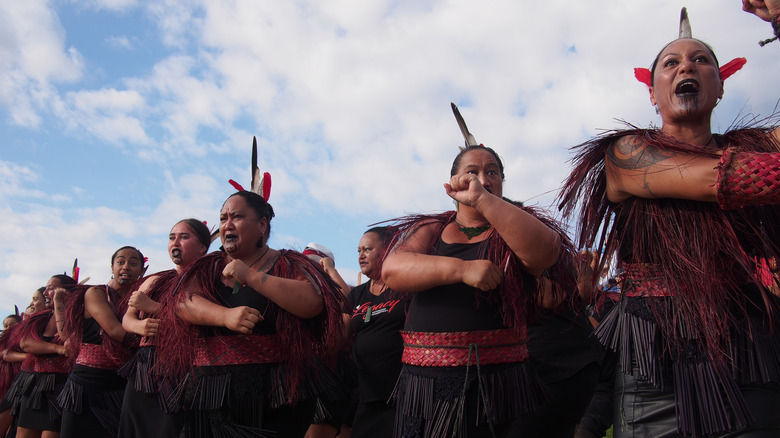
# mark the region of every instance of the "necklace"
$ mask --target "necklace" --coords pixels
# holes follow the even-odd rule
[[[481,234],[488,230],[492,227],[490,224],[481,226],[473,227],[466,227],[462,225],[455,219],[455,222],[458,227],[459,231],[463,232],[470,241],[472,238]]]
[[[267,245],[265,250],[259,258],[255,260],[252,264],[247,267],[250,268],[253,266],[263,258],[269,250],[271,248],[268,246]]]
[[[268,245],[265,250],[260,257],[259,257],[251,264],[247,267],[250,269],[266,255],[270,248]],[[238,281],[235,281],[233,288],[232,294],[234,295],[237,294],[242,286]]]

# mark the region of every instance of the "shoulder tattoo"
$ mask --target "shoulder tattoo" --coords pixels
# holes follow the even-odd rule
[[[618,138],[607,150],[607,157],[612,164],[618,168],[632,170],[645,169],[650,167],[657,163],[670,158],[672,154],[663,152],[655,147],[649,146],[640,138],[634,135],[629,135]]]

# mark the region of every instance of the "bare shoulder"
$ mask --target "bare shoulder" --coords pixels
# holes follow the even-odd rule
[[[421,253],[425,253],[430,245],[437,236],[437,231],[441,223],[434,221],[425,221],[416,225],[410,230],[406,234],[398,245],[395,250]]]

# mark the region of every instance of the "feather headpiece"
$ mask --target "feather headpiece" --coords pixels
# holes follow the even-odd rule
[[[480,145],[475,139],[475,138],[469,131],[464,120],[455,104],[451,102],[451,105],[454,115],[465,140],[465,144],[466,148],[470,146],[475,146]]]
[[[251,160],[251,182],[250,191],[259,195],[267,202],[270,196],[271,188],[271,178],[269,173],[265,172],[261,175],[257,162],[257,144],[256,137],[253,137],[253,142]],[[234,180],[230,179],[229,182],[237,191],[245,191],[246,189]]]
[[[721,77],[722,81],[726,79],[736,72],[739,71],[746,62],[746,58],[742,57],[740,58],[736,58],[719,67]],[[681,10],[678,37],[677,39],[688,39],[693,38],[691,28],[690,21],[687,12],[687,8],[683,7]],[[652,87],[652,74],[650,70],[646,68],[635,68],[634,71],[635,78],[649,87]]]

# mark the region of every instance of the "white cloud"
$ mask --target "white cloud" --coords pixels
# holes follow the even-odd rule
[[[95,30],[95,45],[131,48],[144,34],[144,50],[132,50],[133,74],[105,77],[112,72],[98,50],[71,36],[48,2],[0,2],[0,108],[7,110],[9,126],[43,138],[62,136],[62,145],[83,153],[83,162],[54,175],[60,167],[18,153],[0,164],[0,207],[18,236],[1,249],[0,262],[20,262],[0,274],[0,279],[9,289],[26,291],[52,273],[68,269],[76,255],[96,280],[107,280],[109,255],[121,244],[137,244],[150,258],[154,270],[168,267],[164,239],[174,221],[191,215],[215,224],[220,204],[231,190],[225,181],[231,177],[247,185],[251,135],[258,135],[261,168],[273,174],[272,202],[277,213],[272,242],[281,246],[321,241],[337,251],[340,269],[354,269],[354,248],[362,228],[372,222],[410,212],[425,212],[452,208],[442,188],[458,146],[463,142],[448,103],[457,102],[477,140],[494,147],[506,161],[506,196],[550,205],[558,185],[569,170],[567,148],[596,134],[599,128],[614,128],[618,117],[643,125],[658,121],[648,102],[646,89],[632,78],[632,68],[648,65],[659,48],[675,35],[680,4],[671,0],[636,2],[605,0],[596,10],[591,2],[443,1],[391,1],[259,2],[250,0],[186,2],[90,1],[79,6],[134,20],[132,27],[106,36]],[[712,43],[724,62],[738,55],[750,58],[747,67],[726,82],[726,96],[716,111],[713,127],[725,129],[740,110],[770,113],[779,94],[775,76],[780,67],[772,45],[760,50],[755,42],[766,37],[770,26],[743,12],[732,1],[720,0],[689,5],[695,34]],[[149,173],[128,175],[145,181],[143,204],[106,207],[115,199],[101,199],[77,174],[100,171],[104,181],[127,180],[129,169],[146,168]],[[45,172],[66,188],[47,195],[36,176]],[[122,187],[114,187],[110,196],[128,198]],[[92,156],[113,160],[108,167]],[[126,14],[134,8],[144,8],[143,14]],[[58,142],[29,140],[45,146]],[[45,253],[47,264],[35,263]],[[28,141],[18,133],[16,144]],[[66,204],[73,198],[78,209]]]
[[[134,44],[129,37],[125,35],[119,36],[113,36],[106,38],[105,43],[111,47],[123,50],[130,50],[134,49]]]
[[[74,48],[65,48],[65,33],[57,16],[46,1],[34,0],[21,2],[0,2],[0,79],[0,107],[9,107],[13,123],[27,127],[34,127],[39,125],[41,121],[40,113],[46,111],[48,100],[56,98],[56,90],[51,84],[74,82],[82,76],[83,61],[79,52]]]

